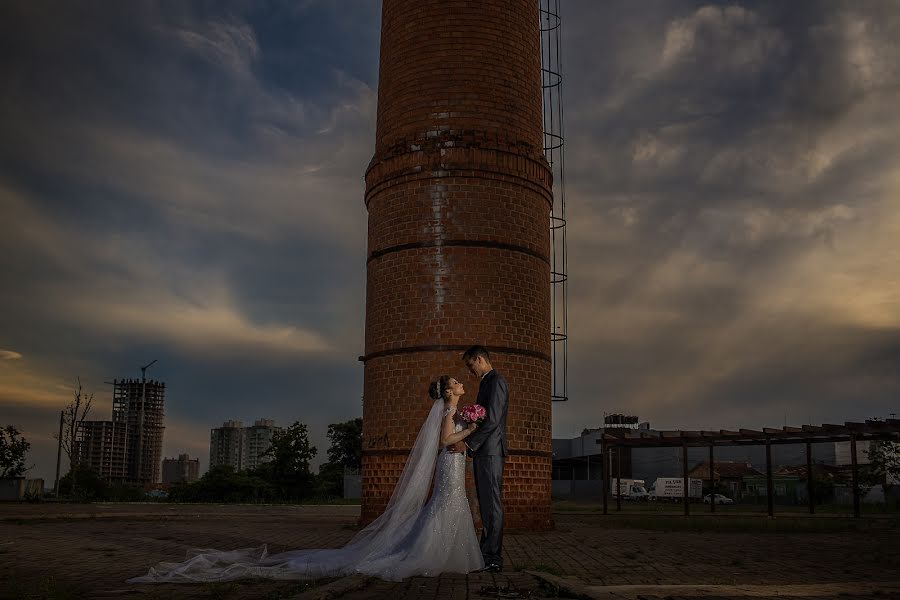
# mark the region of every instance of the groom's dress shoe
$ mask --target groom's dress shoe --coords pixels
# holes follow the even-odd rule
[[[483,572],[501,572],[502,570],[502,566],[498,564],[489,564],[484,567]]]

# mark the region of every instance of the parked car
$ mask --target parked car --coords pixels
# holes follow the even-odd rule
[[[734,500],[723,495],[716,493],[715,496],[715,502],[717,505],[728,504],[734,504]],[[711,500],[709,494],[704,496],[703,503],[709,504]]]

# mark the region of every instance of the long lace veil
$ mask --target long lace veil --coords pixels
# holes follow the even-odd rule
[[[345,575],[350,573],[361,572],[377,575],[390,561],[393,554],[413,528],[430,489],[439,448],[441,425],[444,410],[442,400],[435,400],[420,430],[400,477],[383,514],[355,535],[344,547],[336,549],[304,549],[269,555],[265,546],[229,551],[191,548],[187,553],[187,559],[181,563],[162,562],[150,569],[147,575],[128,579],[130,583],[196,582],[225,581],[246,577],[265,577],[275,579],[302,579]]]
[[[399,479],[384,512],[352,539],[348,546],[365,545],[374,549],[383,543],[402,539],[412,527],[430,489],[440,442],[441,421],[443,416],[443,400],[435,400],[418,435]]]

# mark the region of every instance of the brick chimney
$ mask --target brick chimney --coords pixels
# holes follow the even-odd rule
[[[475,402],[479,381],[467,372],[460,356],[473,343],[488,347],[494,367],[506,376],[510,387],[508,426],[509,456],[505,466],[504,498],[507,528],[532,530],[552,528],[550,505],[551,452],[550,263],[549,217],[552,200],[552,175],[543,153],[539,2],[529,0],[384,0],[375,153],[366,173],[365,204],[369,215],[364,376],[364,434],[362,524],[368,523],[382,513],[432,401],[428,395],[429,382],[447,373],[463,382],[467,392],[460,404]]]

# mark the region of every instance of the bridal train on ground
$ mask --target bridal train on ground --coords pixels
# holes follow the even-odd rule
[[[346,546],[335,549],[302,549],[269,555],[265,546],[236,550],[191,549],[182,563],[163,562],[150,569],[147,575],[128,579],[129,583],[219,582],[251,577],[278,579],[309,579],[344,576],[359,573],[397,581],[416,575],[433,576],[442,573],[465,573],[481,569],[484,564],[465,491],[465,454],[440,448],[442,420],[456,412],[455,407],[445,408],[443,400],[437,399],[421,429],[396,487],[383,514],[355,535]],[[460,432],[463,426],[456,420],[453,431]],[[425,502],[429,489],[433,489],[431,498]]]

